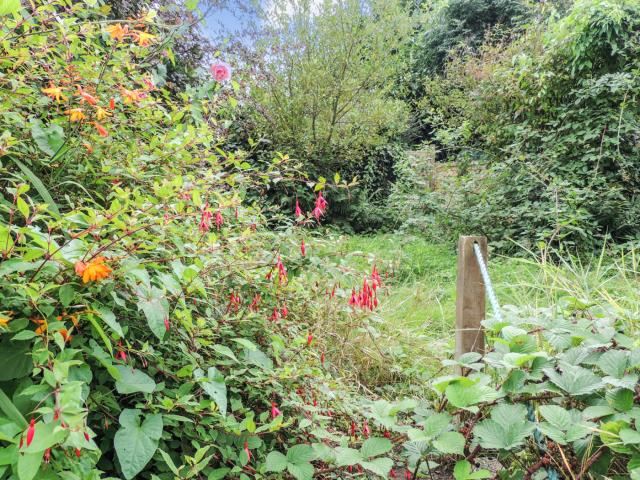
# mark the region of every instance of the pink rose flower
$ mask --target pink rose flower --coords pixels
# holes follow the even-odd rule
[[[210,66],[210,69],[216,81],[220,83],[228,81],[231,77],[231,69],[230,65],[222,61],[218,61]]]

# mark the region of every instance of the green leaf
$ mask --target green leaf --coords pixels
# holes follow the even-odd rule
[[[31,372],[33,365],[30,353],[30,345],[25,342],[14,342],[5,336],[0,343],[0,363],[3,367],[0,370],[0,381],[4,381],[11,380],[23,377]]]
[[[75,293],[73,286],[69,284],[65,284],[60,287],[58,293],[61,304],[65,307],[69,306],[73,300]]]
[[[627,352],[620,350],[609,350],[601,355],[596,365],[606,374],[618,378],[622,378],[624,375],[628,365],[628,356]]]
[[[455,480],[477,480],[491,477],[491,473],[487,470],[479,470],[475,472],[472,472],[472,467],[470,462],[466,460],[462,460],[457,462],[454,468],[453,475]]]
[[[288,463],[287,468],[288,472],[297,480],[312,480],[314,472],[314,467],[310,462],[296,464]]]
[[[266,470],[269,472],[282,472],[287,466],[287,458],[281,453],[277,451],[271,451],[267,456],[265,464]]]
[[[141,371],[128,366],[118,365],[116,367],[120,375],[120,380],[116,381],[116,390],[121,394],[127,394],[140,392],[147,393],[151,393],[155,390],[156,385],[152,378],[145,373]]]
[[[450,403],[455,407],[464,408],[480,403],[493,401],[499,397],[499,393],[494,388],[478,383],[468,384],[464,382],[453,382],[446,389],[445,394]]]
[[[363,458],[368,459],[380,455],[384,454],[388,452],[392,449],[392,445],[390,440],[385,438],[372,437],[366,440],[361,447],[360,452]]]
[[[465,439],[463,435],[458,432],[444,432],[438,439],[433,442],[434,447],[441,452],[445,454],[454,454],[461,455],[464,453]]]
[[[360,462],[362,467],[382,477],[386,477],[391,469],[393,468],[393,462],[390,458],[382,457],[380,458],[376,458],[372,460]]]
[[[28,424],[20,412],[15,406],[8,396],[4,392],[1,388],[0,391],[0,409],[4,414],[7,418],[17,425],[23,428],[27,428]]]
[[[41,151],[52,157],[57,153],[64,143],[64,130],[58,124],[52,124],[48,127],[44,127],[42,123],[38,120],[33,120],[31,123],[31,134],[37,145]]]
[[[286,458],[289,463],[298,464],[313,461],[315,457],[313,449],[310,445],[300,444],[292,447],[287,450]]]
[[[545,369],[544,373],[548,376],[550,381],[570,395],[586,395],[592,393],[602,387],[602,382],[601,378],[595,375],[589,370],[579,366],[575,366],[567,364],[561,366],[562,374],[552,369]]]
[[[163,428],[162,415],[157,414],[144,416],[144,422],[140,422],[141,410],[124,409],[119,416],[120,427],[114,438],[114,446],[121,469],[125,479],[130,480],[143,470],[156,451]]]
[[[337,447],[336,450],[336,465],[340,467],[354,465],[363,461],[364,460],[362,456],[358,450],[346,447]]]
[[[98,304],[94,304],[93,308],[100,316],[105,323],[115,332],[121,337],[125,337],[122,328],[116,319],[115,314],[108,308],[104,306]]]
[[[138,308],[142,310],[146,318],[150,330],[158,339],[163,340],[166,333],[165,320],[169,315],[169,305],[167,301],[163,296],[163,292],[156,287],[152,287],[148,296],[141,296],[141,298],[138,302]]]
[[[632,444],[637,445],[635,444],[640,444],[640,432],[629,428],[622,428],[619,433],[620,438],[625,445]]]
[[[215,402],[223,416],[226,416],[227,410],[227,389],[224,376],[214,367],[209,368],[207,377],[209,381],[202,382],[202,388]]]
[[[41,464],[43,456],[43,451],[32,453],[25,453],[18,456],[17,471],[19,480],[31,480],[35,478]]]
[[[18,12],[21,7],[20,0],[0,0],[0,16],[11,15]]]
[[[510,450],[523,445],[524,441],[529,437],[535,428],[534,424],[526,419],[526,408],[522,405],[508,405],[504,404],[493,408],[490,419],[485,420],[476,425],[474,433],[483,448]]]

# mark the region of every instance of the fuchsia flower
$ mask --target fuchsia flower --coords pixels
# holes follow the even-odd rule
[[[275,402],[272,402],[271,405],[271,416],[274,420],[277,416],[281,415],[281,411],[277,408],[277,406]]]
[[[281,307],[280,313],[282,317],[282,318],[286,318],[288,314],[289,313],[285,303],[282,308]]]
[[[301,254],[303,257],[306,256],[306,248],[305,243],[303,238],[300,245]]]
[[[51,448],[47,448],[44,453],[43,458],[43,459],[45,463],[49,463],[50,461],[51,452]]]
[[[75,454],[77,458],[80,458],[81,454],[81,450],[78,448],[75,449]]]
[[[218,83],[222,83],[228,81],[231,77],[231,69],[230,65],[225,62],[221,61],[217,61],[217,62],[211,65],[210,69],[213,76]]]
[[[270,318],[270,319],[272,322],[277,321],[280,317],[280,313],[277,308],[278,307],[274,307],[272,314]]]
[[[168,317],[165,317],[164,320],[164,325],[167,332],[169,332],[170,328],[170,325]]]
[[[248,459],[249,462],[251,459],[251,453],[248,446],[248,441],[245,441],[244,444],[244,451],[247,455]]]
[[[208,208],[208,204],[205,204],[202,209],[201,214],[201,218],[199,224],[199,230],[204,233],[210,230],[211,224],[211,220],[213,216],[212,212]]]
[[[88,442],[90,441],[90,437],[88,433],[89,432],[84,432],[84,436],[86,441]]]
[[[365,438],[368,438],[370,434],[370,430],[367,419],[365,420],[363,424],[363,426],[362,431]]]
[[[221,210],[217,210],[215,218],[215,222],[218,230],[220,230],[220,229],[224,222],[224,220],[220,211]]]
[[[297,219],[303,216],[304,216],[304,214],[300,207],[299,202],[296,198],[295,211],[295,216]]]
[[[286,282],[287,280],[287,272],[285,267],[281,260],[280,256],[278,256],[276,267],[278,271],[279,279],[280,283]]]
[[[406,480],[410,480],[412,479],[412,475],[410,471],[408,470],[406,470],[405,473],[405,478]]]
[[[229,303],[227,306],[226,312],[228,313],[232,311],[234,312],[238,312],[241,304],[241,298],[233,292],[230,295],[229,299]]]
[[[313,339],[313,335],[310,331],[307,337],[307,346],[310,347],[312,343]]]
[[[29,427],[28,427],[26,440],[27,448],[31,444],[34,438],[35,432],[35,420],[33,417],[30,421]]]
[[[323,352],[325,351],[321,352],[321,356],[320,358],[322,366],[324,366],[325,362],[325,352]]]
[[[396,473],[394,469],[391,469],[389,473],[389,477],[393,479],[397,478],[397,477]]]
[[[356,423],[353,420],[351,423],[350,430],[350,434],[352,437],[356,437],[357,429]]]
[[[328,205],[328,204],[323,196],[321,190],[316,198],[315,207],[312,213],[318,222],[324,214]]]
[[[249,307],[249,310],[253,312],[257,312],[259,307],[259,304],[261,300],[261,296],[260,294],[256,294],[253,299]]]

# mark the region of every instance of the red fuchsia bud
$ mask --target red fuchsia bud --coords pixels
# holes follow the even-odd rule
[[[310,347],[312,343],[313,339],[313,334],[311,333],[309,333],[307,337],[307,346]]]
[[[390,439],[391,438],[391,434],[388,430],[384,432],[384,437],[388,439]]]
[[[90,437],[88,433],[89,432],[84,432],[84,437],[87,442],[91,441],[90,440]]]
[[[281,309],[280,313],[281,313],[282,318],[286,318],[288,315],[288,310],[285,303]]]
[[[396,479],[397,477],[397,475],[394,469],[391,469],[389,473],[389,477],[392,479]]]
[[[273,322],[277,321],[280,317],[280,313],[277,308],[278,307],[274,307],[273,312],[270,318],[271,321]]]
[[[298,218],[302,217],[304,214],[300,207],[298,200],[296,198],[295,211],[295,217]]]
[[[56,421],[60,418],[60,409],[55,407],[54,412],[53,420]]]
[[[301,241],[300,248],[301,254],[303,257],[306,256],[306,248],[305,243],[303,238]]]
[[[245,441],[244,444],[244,451],[247,455],[248,459],[249,462],[251,459],[251,453],[248,446],[248,441]]]
[[[81,454],[81,450],[78,448],[75,449],[75,454],[77,458],[80,458]]]
[[[362,474],[363,472],[363,468],[359,463],[357,466],[358,473]]]
[[[165,317],[164,320],[164,325],[167,332],[171,331],[170,330],[170,325],[168,317]]]
[[[409,470],[405,470],[405,478],[406,480],[410,480],[412,479],[412,475],[410,471]]]
[[[351,423],[350,430],[350,434],[353,438],[354,437],[356,436],[357,428],[356,424],[353,420]]]
[[[336,290],[336,286],[335,283],[332,289],[330,297],[333,298],[335,297]]]
[[[277,406],[275,402],[272,402],[271,407],[271,416],[274,420],[277,416],[281,415],[281,411],[277,408]]]
[[[61,421],[61,428],[65,429],[67,428],[67,424],[63,421],[62,423]]]
[[[268,270],[270,271],[266,274],[265,278],[267,281],[271,281],[272,279],[272,272],[273,274],[272,270]]]
[[[325,362],[325,352],[323,352],[325,351],[321,352],[321,356],[320,358],[322,366],[324,366]]]
[[[36,419],[32,418],[29,425],[27,432],[26,440],[27,448],[32,443],[35,433],[35,420]]]
[[[115,100],[112,96],[109,102],[109,108],[112,110],[116,109],[115,108]]]
[[[347,468],[349,473],[352,473],[353,471],[353,467],[350,465],[349,464],[348,468]]]
[[[317,398],[316,400],[314,397],[313,402],[313,406],[316,407],[318,406]]]
[[[217,210],[215,218],[215,222],[218,230],[221,228],[224,222],[222,215],[220,211],[221,210]]]
[[[43,459],[45,463],[49,463],[50,462],[51,450],[50,448],[47,448],[44,453],[43,458]]]
[[[366,419],[363,424],[362,432],[366,439],[367,438],[368,438],[370,434],[370,429],[368,425],[368,421]]]

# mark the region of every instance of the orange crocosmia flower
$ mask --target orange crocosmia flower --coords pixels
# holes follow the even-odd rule
[[[75,272],[78,276],[82,276],[86,268],[87,264],[79,260],[74,265]]]
[[[124,99],[124,103],[127,104],[138,102],[142,99],[140,92],[133,90],[129,90],[123,87],[121,89],[121,93]]]
[[[70,342],[73,337],[68,333],[68,330],[63,328],[58,331],[61,335],[63,338],[65,342]]]
[[[96,112],[96,118],[99,120],[103,120],[103,119],[112,115],[112,113],[101,107],[97,107]]]
[[[89,154],[91,154],[95,151],[94,150],[91,144],[87,143],[88,142],[83,142],[83,145],[86,149]]]
[[[80,103],[86,102],[93,106],[97,105],[98,102],[96,98],[90,94],[84,91],[80,85],[77,85],[78,93],[78,94],[81,98],[80,99]]]
[[[66,97],[62,94],[63,90],[62,87],[56,87],[52,84],[47,88],[45,88],[41,89],[44,94],[52,99],[54,99],[58,102],[61,100],[66,100]]]
[[[39,335],[46,333],[48,329],[48,325],[46,320],[42,319],[38,319],[33,321],[40,326],[36,328],[35,333]]]
[[[108,277],[112,270],[109,266],[105,264],[105,257],[97,257],[87,263],[81,262],[76,262],[76,272],[80,277],[82,275],[83,283],[87,283],[90,281],[99,281]]]
[[[9,317],[1,316],[0,314],[0,327],[7,327],[10,320],[10,318]]]
[[[108,137],[108,131],[100,124],[96,122],[93,122],[94,125],[96,129],[100,136],[104,137]]]
[[[106,27],[106,31],[108,32],[112,39],[119,41],[123,41],[124,37],[128,34],[128,26],[125,25],[124,27],[119,23]]]
[[[149,46],[152,41],[156,38],[156,36],[142,31],[137,31],[133,33],[135,33],[137,42],[141,46]]]
[[[78,108],[73,108],[75,109],[70,109],[64,112],[70,117],[70,122],[78,122],[84,120],[86,117],[82,109]]]

